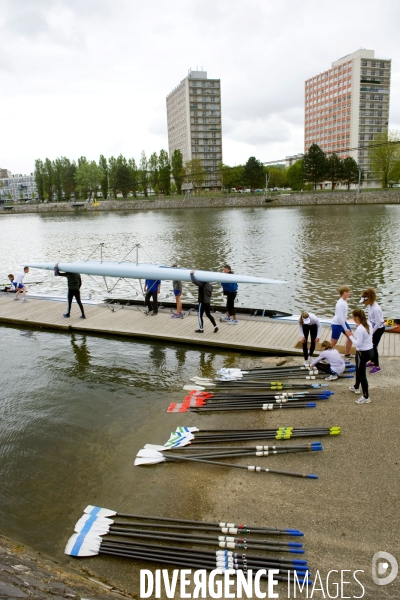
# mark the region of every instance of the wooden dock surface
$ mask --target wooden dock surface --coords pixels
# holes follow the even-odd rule
[[[62,316],[66,308],[66,303],[39,299],[30,299],[26,302],[16,301],[7,294],[0,294],[0,322],[22,326],[97,334],[104,334],[169,342],[209,346],[238,351],[247,351],[263,353],[281,353],[301,355],[301,346],[297,324],[283,323],[260,317],[241,317],[237,326],[219,322],[220,313],[215,315],[219,331],[215,334],[212,326],[207,317],[204,322],[204,334],[194,333],[198,326],[196,313],[190,313],[185,319],[172,319],[170,311],[162,308],[156,316],[146,315],[136,307],[117,308],[113,313],[105,304],[85,305],[86,320],[79,319],[80,312],[76,303],[72,305],[71,318],[67,319]],[[383,336],[379,348],[381,356],[400,356],[400,335],[388,333]],[[324,326],[320,342],[330,338],[331,328]],[[337,346],[341,352],[344,348],[344,338],[342,335]],[[320,349],[319,343],[316,350]]]

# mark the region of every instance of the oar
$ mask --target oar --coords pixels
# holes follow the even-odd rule
[[[303,408],[314,408],[317,406],[315,402],[299,403],[294,402],[288,405],[284,404],[272,404],[272,403],[260,405],[253,405],[225,407],[219,407],[218,405],[214,405],[209,407],[202,407],[190,408],[183,411],[177,411],[180,412],[187,412],[187,410],[191,412],[207,412],[215,411],[213,412],[229,411],[252,410],[269,410]],[[167,411],[170,412],[177,412],[175,411]]]
[[[201,459],[198,459],[182,455],[166,456],[160,452],[142,449],[138,454],[134,462],[134,466],[140,466],[161,463],[159,462],[178,461],[182,460],[214,465],[247,470],[254,472],[260,472],[271,473],[304,478],[318,479],[318,475],[283,471],[274,469],[260,467],[258,466],[246,466],[230,464],[217,461],[213,461]]]
[[[323,449],[321,443],[314,443],[303,447],[286,447],[274,449],[267,446],[264,447],[260,446],[256,449],[252,448],[248,449],[241,447],[232,447],[228,448],[220,447],[212,447],[208,448],[202,447],[202,454],[189,454],[197,458],[223,458],[247,456],[264,456],[293,453],[322,451]],[[154,450],[161,452],[166,450],[166,448],[162,446],[158,446],[150,444],[146,444],[145,449]],[[179,450],[185,452],[194,450],[198,452],[197,448],[192,446],[181,449]],[[211,450],[211,452],[204,453],[205,450]],[[167,449],[173,452],[177,449]]]
[[[115,516],[119,518],[125,518],[140,519],[150,521],[156,521],[170,523],[191,524],[197,526],[203,525],[212,526],[218,529],[227,528],[236,528],[239,530],[245,527],[253,530],[257,529],[269,533],[273,532],[281,534],[298,535],[302,536],[305,534],[300,531],[292,528],[284,529],[280,529],[269,527],[261,527],[258,525],[240,525],[229,522],[205,522],[197,520],[156,516],[152,515],[142,515],[122,513],[117,512],[110,509],[89,505],[84,510],[84,514],[86,514],[93,518],[103,517],[104,518]]]
[[[238,548],[242,548],[243,544],[248,548],[300,554],[304,553],[303,546],[301,543],[291,542],[284,542],[273,540],[252,540],[225,535],[214,537],[194,534],[169,532],[162,532],[158,530],[147,530],[120,528],[116,525],[109,525],[102,521],[93,523],[90,531],[94,534],[102,536],[104,535],[121,536],[131,538],[159,540],[167,540],[184,543],[195,543],[209,545],[216,545],[221,547]],[[81,526],[79,520],[75,527],[74,531],[78,533],[85,532],[86,524]],[[232,544],[228,546],[225,544]]]
[[[80,534],[74,534],[69,540],[65,549],[65,553],[72,556],[95,556],[99,554],[114,555],[129,558],[141,559],[141,554],[133,549],[130,551],[126,548],[116,545],[106,544],[100,536],[87,536],[83,540],[79,540]],[[215,559],[212,563],[200,555],[196,560],[197,552],[192,550],[192,558],[179,555],[166,555],[162,557],[162,563],[180,566],[203,568],[210,570],[218,569],[221,573],[232,566],[234,569],[235,563],[231,560],[227,560],[225,556],[216,555]],[[155,550],[152,556],[149,552],[145,557],[145,561],[160,562],[160,554]],[[299,563],[300,575],[309,580],[308,571]],[[278,574],[275,578],[287,581],[287,576],[283,574]],[[282,571],[291,570],[283,567]],[[243,569],[247,570],[248,566]]]

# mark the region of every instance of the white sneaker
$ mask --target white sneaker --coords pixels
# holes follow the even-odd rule
[[[333,381],[339,378],[338,377],[337,375],[331,375],[325,378],[325,380],[329,381]]]
[[[361,393],[360,392],[360,389],[355,388],[354,386],[350,386],[349,389],[351,391],[357,394]]]
[[[307,359],[306,361],[303,362],[305,363],[303,363],[305,367],[310,367],[310,363]]]
[[[367,398],[366,398],[363,396],[360,397],[360,398],[355,401],[355,403],[359,404],[363,404],[370,403],[371,401],[369,397]]]

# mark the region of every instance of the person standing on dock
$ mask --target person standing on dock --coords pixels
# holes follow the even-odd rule
[[[227,316],[220,321],[226,321],[230,324],[236,325],[238,322],[236,316],[236,311],[234,305],[235,300],[237,295],[238,287],[238,283],[221,283],[223,293],[226,297],[226,310]],[[228,274],[233,274],[230,266],[226,264],[221,272]]]
[[[190,272],[191,281],[199,288],[198,293],[198,315],[199,329],[195,330],[196,333],[203,333],[204,331],[203,318],[204,312],[208,318],[211,322],[214,327],[214,333],[218,332],[218,327],[214,318],[211,314],[210,309],[210,305],[212,294],[212,287],[211,283],[207,282],[202,282],[197,280],[194,275],[195,271]]]
[[[376,374],[380,372],[378,348],[379,343],[382,336],[385,331],[385,323],[382,311],[379,305],[376,301],[376,291],[372,288],[366,288],[361,295],[360,303],[368,307],[368,319],[372,326],[372,337],[374,353],[373,359],[367,363],[366,367],[373,367],[369,372],[371,374]]]
[[[351,332],[351,328],[347,322],[348,308],[347,300],[350,296],[350,288],[347,286],[340,286],[339,291],[340,297],[336,304],[335,314],[331,322],[332,331],[331,340],[332,349],[337,343],[339,338],[342,333],[347,336],[347,331]],[[351,348],[352,344],[349,338],[346,340],[345,353],[345,358],[351,358]]]
[[[173,318],[181,318],[183,317],[182,310],[182,303],[181,299],[182,291],[182,282],[180,281],[175,280],[171,283],[173,283],[173,290],[176,302],[176,312],[170,317]],[[178,264],[174,264],[172,268],[177,268]]]
[[[55,266],[54,273],[55,276],[61,276],[67,278],[68,286],[68,308],[67,313],[63,314],[63,318],[70,318],[71,307],[74,296],[81,311],[81,319],[85,319],[84,308],[81,301],[80,290],[82,283],[81,275],[77,273],[64,272],[60,272],[58,268],[58,262]]]
[[[158,301],[157,296],[160,292],[161,280],[154,280],[146,279],[145,284],[144,291],[146,292],[145,299],[145,305],[148,309],[145,314],[150,314],[153,316],[158,314]],[[150,300],[151,297],[152,303]]]
[[[19,300],[18,296],[22,291],[22,301],[26,303],[26,294],[27,290],[25,284],[24,286],[23,280],[26,274],[29,273],[29,267],[25,266],[22,272],[18,274],[13,282],[13,284],[16,290],[16,294],[15,295],[14,300]]]
[[[360,394],[360,384],[362,389],[363,395],[355,402],[358,404],[370,403],[368,384],[366,373],[366,364],[373,359],[374,354],[372,336],[372,328],[371,324],[367,319],[365,313],[362,309],[355,309],[352,314],[357,328],[352,336],[351,331],[346,331],[345,334],[351,342],[354,342],[356,349],[356,380],[354,386],[349,387],[351,391],[357,394]]]
[[[321,322],[315,314],[303,311],[300,316],[298,325],[301,337],[304,361],[304,365],[308,365],[308,358],[313,356],[316,342],[318,342],[321,336],[322,328]],[[310,348],[308,351],[308,338],[309,334],[311,339]]]

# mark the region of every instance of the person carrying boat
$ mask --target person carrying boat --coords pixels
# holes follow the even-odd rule
[[[322,330],[321,322],[315,314],[304,311],[300,315],[298,327],[301,337],[304,361],[304,365],[308,365],[308,358],[313,356],[316,342],[319,342]],[[308,338],[309,334],[311,339],[310,348],[308,351]]]
[[[321,345],[323,350],[317,358],[311,363],[311,368],[318,364],[318,369],[325,372],[329,374],[329,376],[325,378],[328,381],[332,381],[338,379],[338,376],[344,372],[345,368],[345,361],[337,350],[333,349],[331,345],[328,341],[324,341]],[[319,361],[325,360],[329,363],[327,364],[322,363]]]
[[[208,318],[211,322],[214,327],[214,333],[218,332],[218,327],[214,318],[211,314],[210,309],[210,305],[212,294],[212,287],[211,283],[207,282],[202,282],[197,280],[194,275],[195,271],[190,271],[191,281],[199,288],[198,293],[198,317],[199,329],[195,330],[196,333],[203,333],[204,331],[203,318],[204,312]]]
[[[331,322],[332,331],[331,338],[331,343],[332,349],[337,343],[339,338],[342,333],[347,336],[347,331],[351,332],[351,328],[347,322],[348,308],[347,300],[350,296],[350,288],[347,286],[340,286],[339,291],[340,297],[336,304],[335,314]],[[351,341],[348,337],[346,341],[345,352],[345,358],[351,358]]]
[[[360,304],[364,304],[368,309],[368,319],[372,326],[372,338],[374,354],[373,359],[367,363],[366,367],[372,367],[368,374],[376,374],[381,372],[379,361],[378,346],[381,338],[385,330],[385,323],[382,311],[379,305],[376,301],[376,291],[372,288],[366,288],[361,295]]]
[[[68,284],[68,308],[67,313],[63,314],[63,318],[70,318],[71,307],[74,296],[81,311],[80,319],[85,319],[84,308],[81,301],[80,290],[82,283],[81,275],[77,273],[64,272],[60,272],[58,268],[58,262],[54,269],[54,275],[59,276],[66,277]]]
[[[368,384],[366,373],[366,366],[367,362],[372,360],[374,355],[372,336],[372,328],[371,324],[367,319],[365,313],[362,309],[355,309],[352,314],[357,328],[352,336],[351,331],[346,331],[345,333],[349,340],[355,344],[356,348],[356,380],[354,386],[349,387],[351,391],[357,394],[360,394],[360,384],[362,389],[363,395],[355,402],[358,404],[370,403]]]
[[[182,282],[180,281],[175,280],[171,283],[173,283],[173,290],[176,302],[176,312],[170,317],[173,318],[183,318],[182,309],[182,303],[181,299],[182,291]],[[175,264],[171,266],[174,268],[177,268],[177,264]]]
[[[29,271],[29,267],[25,266],[22,272],[18,274],[13,282],[16,291],[15,295],[14,300],[19,300],[18,296],[22,291],[22,301],[26,303],[26,295],[27,289],[23,282],[23,280],[25,276]]]
[[[153,316],[158,314],[158,301],[157,296],[160,292],[161,280],[156,280],[146,279],[145,282],[144,291],[146,292],[145,299],[145,305],[148,309],[145,314],[150,314]],[[150,297],[153,300],[150,303]]]
[[[226,297],[226,312],[227,314],[225,318],[221,319],[221,321],[225,321],[229,323],[234,325],[238,324],[236,316],[236,311],[234,305],[235,299],[237,295],[238,287],[238,283],[221,283],[223,293]],[[230,265],[225,265],[222,271],[224,273],[233,274]]]

